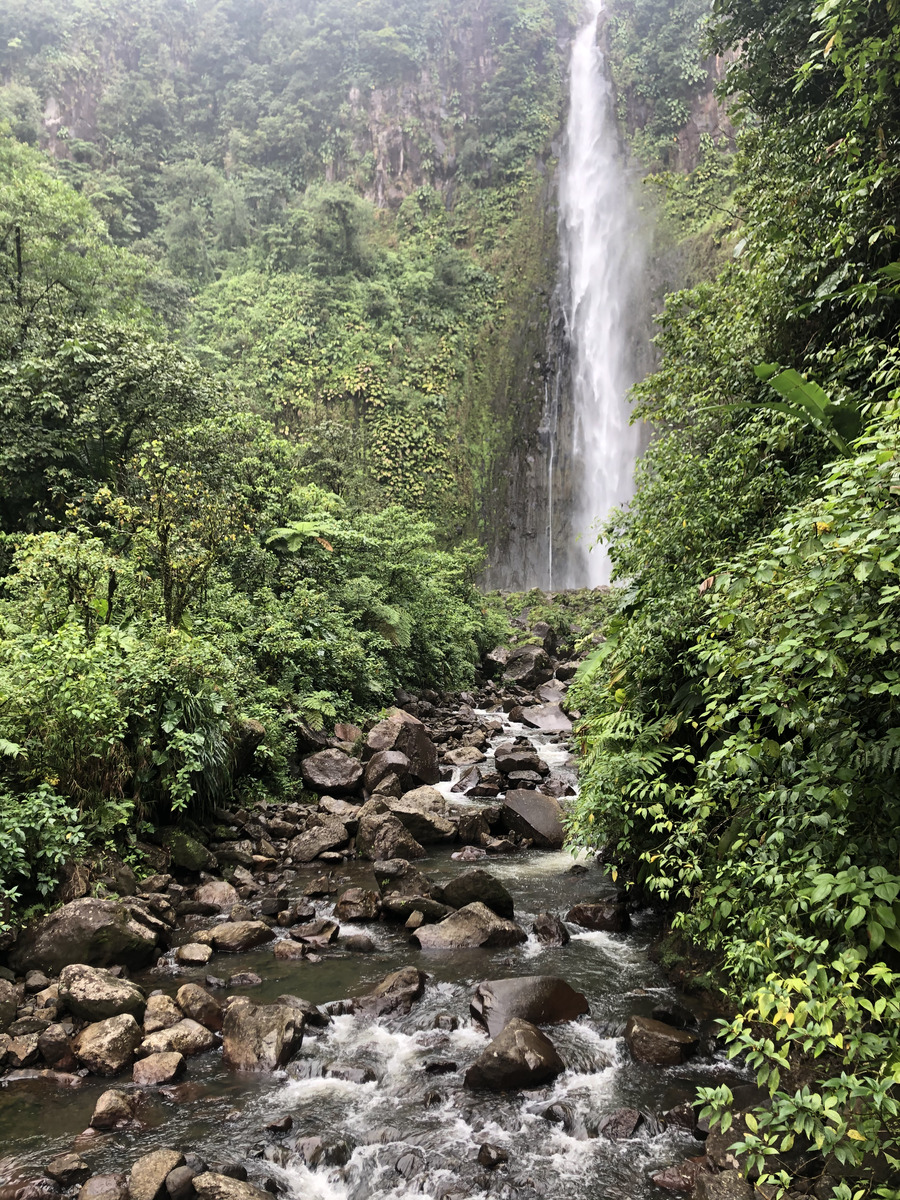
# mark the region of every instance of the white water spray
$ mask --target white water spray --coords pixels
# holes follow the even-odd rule
[[[640,285],[644,266],[636,210],[618,151],[611,90],[597,43],[597,22],[603,10],[602,0],[588,0],[590,18],[575,40],[571,56],[570,109],[560,183],[560,229],[572,375],[571,469],[567,540],[581,539],[568,552],[565,578],[550,578],[551,587],[595,586],[609,582],[610,562],[602,546],[588,551],[596,536],[590,527],[605,519],[613,507],[627,503],[633,494],[634,465],[643,440],[639,427],[629,425],[630,407],[625,396],[637,377],[635,341],[640,322]],[[550,559],[553,563],[553,523],[550,519]]]

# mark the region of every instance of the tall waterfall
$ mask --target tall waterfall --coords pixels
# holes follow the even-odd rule
[[[637,212],[618,148],[612,93],[596,38],[603,0],[588,0],[590,17],[574,42],[571,58],[570,107],[560,181],[561,282],[568,335],[572,409],[563,419],[558,410],[549,422],[560,445],[551,449],[551,464],[567,462],[564,495],[560,495],[560,471],[549,483],[558,495],[551,499],[548,558],[550,588],[595,586],[609,581],[610,563],[602,545],[589,549],[597,537],[590,528],[632,497],[634,465],[642,443],[641,429],[630,425],[627,392],[637,378],[638,342],[646,325],[641,313],[644,266]]]

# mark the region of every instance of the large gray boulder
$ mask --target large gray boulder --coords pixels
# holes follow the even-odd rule
[[[87,1026],[74,1040],[73,1049],[78,1061],[95,1075],[106,1077],[114,1076],[130,1066],[143,1037],[141,1029],[132,1015],[122,1014]]]
[[[406,966],[390,974],[380,981],[371,993],[354,1001],[355,1010],[372,1016],[407,1015],[413,1003],[423,996],[427,975],[413,966]]]
[[[452,908],[461,909],[472,903],[479,902],[488,907],[500,917],[512,919],[514,915],[514,900],[500,880],[486,870],[475,868],[462,873],[447,883],[443,889],[443,899]]]
[[[553,668],[546,652],[541,646],[520,646],[511,651],[503,669],[505,677],[525,687],[534,688],[550,680],[553,676]]]
[[[144,1038],[140,1047],[141,1056],[176,1053],[189,1057],[208,1052],[216,1046],[216,1038],[212,1032],[195,1020],[188,1018],[184,1019],[163,1030],[158,1031]]]
[[[222,923],[205,930],[197,931],[193,936],[193,941],[200,944],[211,945],[216,952],[225,953],[242,953],[273,940],[276,934],[262,921],[239,921]]]
[[[425,857],[425,850],[406,828],[397,816],[388,810],[384,802],[375,797],[360,809],[360,819],[356,842],[357,856],[375,861],[403,858],[407,860]]]
[[[549,976],[534,976],[486,981],[478,986],[469,1008],[474,1018],[484,1026],[492,1037],[497,1036],[512,1018],[519,1018],[534,1024],[554,1024],[568,1022],[589,1012],[589,1006],[585,997],[560,978]]]
[[[248,1072],[273,1071],[285,1065],[300,1047],[303,1034],[303,1013],[296,1008],[278,1004],[257,1006],[245,1000],[237,1000],[226,1010],[223,1029],[223,1062],[236,1070]]]
[[[326,749],[308,756],[301,762],[301,772],[304,782],[314,791],[335,796],[349,795],[358,790],[363,778],[363,764],[358,760],[337,749]]]
[[[131,1170],[128,1183],[130,1200],[162,1200],[166,1194],[165,1185],[166,1178],[169,1173],[184,1164],[185,1160],[182,1153],[169,1149],[158,1149],[137,1159]]]
[[[8,957],[11,968],[19,974],[35,969],[56,974],[72,962],[100,967],[120,965],[136,969],[145,966],[158,956],[160,935],[166,927],[135,900],[116,900],[86,898],[73,901],[40,920],[21,935]]]
[[[346,825],[335,816],[324,816],[317,825],[309,827],[306,832],[291,841],[289,848],[289,855],[295,863],[311,863],[321,853],[339,848],[347,842],[349,835]]]
[[[533,1024],[514,1017],[467,1071],[465,1077],[465,1086],[478,1090],[504,1091],[538,1087],[551,1081],[566,1069],[552,1042]]]
[[[423,950],[450,950],[481,947],[508,947],[527,941],[527,933],[514,922],[499,917],[482,903],[472,903],[436,924],[421,927],[412,936],[412,941],[417,942]]]
[[[364,786],[367,793],[372,794],[380,791],[379,785],[389,776],[393,775],[398,778],[402,786],[408,783],[409,777],[410,763],[408,757],[400,751],[392,750],[375,752],[366,764],[364,772]]]
[[[117,978],[104,969],[91,967],[84,964],[73,964],[64,968],[59,977],[58,986],[59,1000],[72,1015],[90,1021],[97,1021],[129,1012],[139,1021],[143,1019],[147,999],[142,990],[135,984],[127,980]]]
[[[692,1034],[651,1018],[632,1015],[626,1024],[625,1039],[636,1060],[659,1066],[681,1065],[697,1050],[698,1038]]]
[[[533,747],[518,746],[510,742],[504,742],[497,746],[495,752],[495,763],[497,771],[505,775],[515,772],[526,771],[531,771],[544,775],[548,774],[550,769]]]
[[[442,793],[430,786],[421,786],[398,797],[382,797],[386,807],[398,818],[414,839],[423,845],[451,840],[456,836],[456,827],[447,817],[447,802]]]
[[[566,916],[566,920],[592,931],[621,932],[629,928],[630,920],[626,907],[614,898],[595,902],[579,904],[570,909]]]
[[[522,789],[516,789],[507,792],[501,811],[501,819],[505,829],[531,840],[536,846],[552,849],[562,849],[565,833],[562,822],[562,810],[557,800],[540,792]]]
[[[194,900],[202,904],[207,905],[219,912],[229,912],[239,901],[239,897],[235,888],[225,880],[212,880],[203,884],[194,891]]]
[[[438,782],[440,778],[437,749],[422,722],[404,711],[395,709],[385,719],[374,726],[366,740],[366,748],[371,756],[383,751],[397,751],[408,758],[410,776],[421,783],[432,785]]]
[[[557,703],[548,703],[522,709],[521,718],[522,723],[545,733],[570,733],[574,724]]]
[[[165,844],[168,848],[172,860],[176,865],[193,872],[212,871],[218,867],[218,861],[214,854],[200,842],[182,830],[175,828],[164,828],[161,832]]]

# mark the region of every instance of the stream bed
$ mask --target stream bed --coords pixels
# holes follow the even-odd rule
[[[196,1151],[209,1166],[243,1164],[252,1182],[299,1200],[457,1200],[485,1197],[560,1200],[643,1200],[666,1195],[651,1182],[652,1173],[703,1150],[690,1131],[663,1115],[693,1098],[695,1087],[731,1075],[715,1052],[712,1022],[700,1002],[676,993],[647,953],[659,930],[653,916],[637,911],[627,933],[589,932],[569,923],[570,943],[547,947],[534,936],[515,948],[431,952],[417,949],[403,925],[376,922],[345,927],[343,933],[365,932],[375,944],[374,953],[352,953],[338,941],[314,960],[279,961],[268,946],[240,955],[216,956],[206,968],[176,968],[171,950],[161,965],[133,976],[148,992],[158,989],[173,995],[184,982],[206,983],[208,973],[253,971],[261,983],[229,991],[263,1005],[288,992],[325,1009],[331,1020],[322,1028],[306,1028],[302,1048],[286,1069],[271,1075],[240,1075],[224,1067],[219,1049],[191,1059],[185,1080],[142,1095],[136,1126],[102,1134],[88,1129],[96,1099],[112,1085],[128,1092],[134,1085],[87,1076],[63,1087],[44,1078],[6,1080],[0,1088],[0,1195],[13,1196],[15,1181],[33,1177],[57,1154],[77,1149],[95,1173],[126,1173],[137,1158],[161,1147]],[[532,1091],[499,1094],[466,1089],[464,1073],[486,1047],[489,1037],[470,1015],[470,1000],[481,981],[536,975],[561,977],[586,998],[591,1011],[573,1022],[545,1027],[567,1068],[552,1084]],[[616,886],[600,866],[565,852],[531,849],[478,863],[502,881],[514,899],[516,921],[527,931],[542,911],[563,915],[575,904],[616,896]],[[663,1068],[633,1061],[622,1035],[630,1015],[676,1020],[700,1036],[700,1052],[684,1066]],[[378,1017],[341,1012],[341,1000],[366,994],[391,971],[411,964],[428,974],[424,994],[405,1016]],[[524,734],[556,772],[565,771],[569,753],[561,739],[537,734],[503,718],[491,742]],[[451,857],[452,846],[434,849],[415,866],[441,885],[472,865]],[[376,888],[372,863],[348,860],[332,868],[336,885]],[[604,1120],[624,1108],[643,1114],[637,1128],[617,1141],[603,1130]],[[313,864],[295,874],[296,898],[323,865]],[[485,1144],[505,1160],[491,1170],[478,1160]],[[440,788],[455,804],[465,806],[466,798],[452,793],[458,770]],[[317,915],[330,917],[335,896],[316,900]],[[290,1129],[279,1133],[266,1127],[290,1117]]]

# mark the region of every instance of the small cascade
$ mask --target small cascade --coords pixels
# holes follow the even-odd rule
[[[561,293],[570,349],[567,377],[571,395],[569,410],[555,432],[558,445],[550,449],[556,469],[552,505],[563,512],[564,561],[554,552],[552,587],[596,586],[609,581],[610,561],[601,548],[589,549],[597,534],[590,531],[615,507],[627,503],[633,494],[633,472],[642,439],[640,428],[631,425],[627,393],[638,377],[639,342],[647,324],[641,284],[645,273],[638,217],[618,145],[611,89],[597,35],[603,0],[589,0],[591,16],[574,41],[571,59],[570,108],[560,182]],[[551,517],[550,543],[561,541]]]

